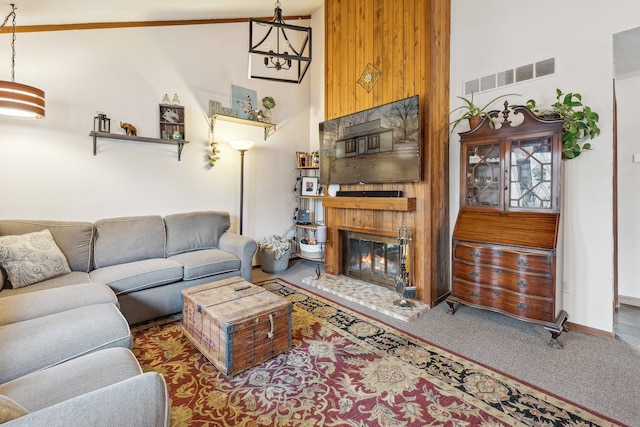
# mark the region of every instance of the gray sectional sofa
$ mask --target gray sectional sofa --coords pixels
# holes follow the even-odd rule
[[[0,220],[0,236],[17,235],[45,230],[49,230],[56,244],[65,256],[71,272],[16,289],[5,289],[0,292],[0,297],[83,283],[102,283],[112,288],[117,296],[121,310],[130,325],[182,311],[182,289],[208,282],[240,275],[246,280],[251,281],[252,260],[257,250],[257,243],[252,239],[228,231],[230,224],[229,214],[225,212],[206,211],[174,214],[166,216],[143,216],[102,219],[94,223],[84,222],[10,220]]]
[[[230,222],[228,213],[208,211],[161,216],[144,216],[103,219],[94,223],[54,221],[0,220],[0,367],[0,424],[25,426],[88,425],[168,426],[169,401],[164,380],[160,374],[143,372],[130,350],[132,340],[129,325],[182,311],[181,291],[188,287],[233,276],[251,279],[252,260],[257,248],[255,240],[228,232]],[[23,257],[18,268],[12,257]]]
[[[116,296],[107,285],[87,283],[43,290],[0,298],[0,405],[0,425],[5,426],[111,426],[160,427],[169,425],[169,400],[164,379],[158,372],[143,373],[130,348],[132,339],[128,324],[119,310]]]

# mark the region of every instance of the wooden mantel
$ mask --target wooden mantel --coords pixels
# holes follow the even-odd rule
[[[416,210],[416,198],[394,197],[324,197],[322,201],[324,208],[345,209],[359,209],[370,210],[399,211],[407,212]]]

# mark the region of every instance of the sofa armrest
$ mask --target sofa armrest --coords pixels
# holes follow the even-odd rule
[[[257,242],[251,238],[234,233],[226,232],[221,235],[219,242],[219,249],[233,254],[241,260],[241,274],[244,279],[250,282],[252,274],[252,267],[253,257],[257,251]]]
[[[3,424],[3,427],[28,426],[66,427],[71,426],[117,426],[140,427],[165,427],[169,425],[169,400],[165,380],[160,374],[153,372],[148,372],[100,389],[76,397],[31,413]]]

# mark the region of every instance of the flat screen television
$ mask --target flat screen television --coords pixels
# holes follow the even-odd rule
[[[421,180],[421,144],[419,95],[414,96],[355,113],[329,120],[319,124],[320,152],[320,165],[319,182],[324,185],[337,184],[357,184],[415,182]]]

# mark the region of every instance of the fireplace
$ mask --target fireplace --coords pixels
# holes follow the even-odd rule
[[[347,231],[343,231],[343,273],[348,276],[384,286],[393,290],[395,286],[395,278],[399,271],[400,266],[399,259],[399,249],[397,239],[391,237]]]

